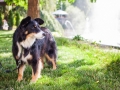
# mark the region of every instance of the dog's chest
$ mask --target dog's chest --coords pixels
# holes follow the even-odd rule
[[[30,51],[24,51],[26,50],[22,51],[22,55],[21,60],[26,63],[27,63],[27,61],[32,59],[32,54],[31,56]]]

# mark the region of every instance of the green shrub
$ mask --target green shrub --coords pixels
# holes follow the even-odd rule
[[[20,16],[18,12],[16,14],[16,20],[14,21],[16,21],[15,25],[18,26],[20,23]]]
[[[62,37],[55,37],[55,39],[58,47],[59,46],[69,46],[67,47],[73,46],[79,48],[81,48],[81,50],[90,49],[92,46],[90,44],[83,41],[82,42],[75,40],[70,39]],[[93,47],[94,47],[94,46],[93,45]]]
[[[78,35],[77,35],[72,39],[74,40],[81,41],[79,40],[83,41],[84,39],[82,36]]]
[[[42,15],[40,15],[43,20],[45,21],[44,25],[50,29],[51,31],[55,32],[59,32],[59,34],[63,34],[63,30],[64,31],[62,27],[58,21],[56,20],[52,14],[44,10],[42,10],[40,14]]]
[[[58,37],[55,38],[58,46],[66,45],[70,45],[70,43],[71,43],[69,39],[62,37],[58,38],[60,37],[56,38]]]
[[[0,13],[0,29],[2,29],[2,23],[3,25],[2,20],[2,13]]]
[[[9,12],[8,19],[8,23],[9,27],[13,27],[14,21],[13,14],[11,10]]]

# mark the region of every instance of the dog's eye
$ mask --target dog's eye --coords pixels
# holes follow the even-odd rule
[[[35,24],[34,28],[38,27],[36,26]]]
[[[33,29],[37,27],[35,24],[32,28]]]

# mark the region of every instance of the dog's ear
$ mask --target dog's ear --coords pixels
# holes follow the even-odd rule
[[[22,20],[20,24],[21,26],[25,26],[31,21],[31,17],[29,16],[28,16]]]
[[[39,18],[35,18],[37,19],[33,19],[39,23],[39,25],[41,25],[45,22],[41,19]]]

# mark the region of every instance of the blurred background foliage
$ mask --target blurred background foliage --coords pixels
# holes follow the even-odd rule
[[[79,32],[83,32],[78,29],[80,28],[84,28],[85,22],[84,24],[87,14],[89,14],[90,11],[89,10],[90,6],[89,3],[86,4],[86,2],[95,2],[97,0],[83,0],[85,1],[81,0],[40,0],[39,4],[40,8],[40,16],[45,22],[44,26],[47,26],[52,31],[58,31],[56,32],[60,31],[62,34],[63,29],[60,24],[55,18],[52,13],[57,10],[60,9],[65,10],[63,11],[67,11],[68,15],[67,19],[69,19],[69,20],[73,25],[75,29],[81,31]],[[13,17],[13,21],[9,22],[9,24],[13,23],[13,26],[18,26],[22,18],[26,17],[27,15],[27,8],[28,0],[6,0],[4,1],[8,4],[4,7],[0,7],[1,14],[1,18],[3,19],[5,18],[8,22],[10,15]],[[78,2],[76,1],[81,1],[80,5],[76,3]],[[78,26],[76,23],[76,22],[80,24]],[[11,10],[12,12],[12,14],[11,14],[10,13]],[[79,13],[79,17],[78,15]],[[81,7],[82,6],[84,7]]]

